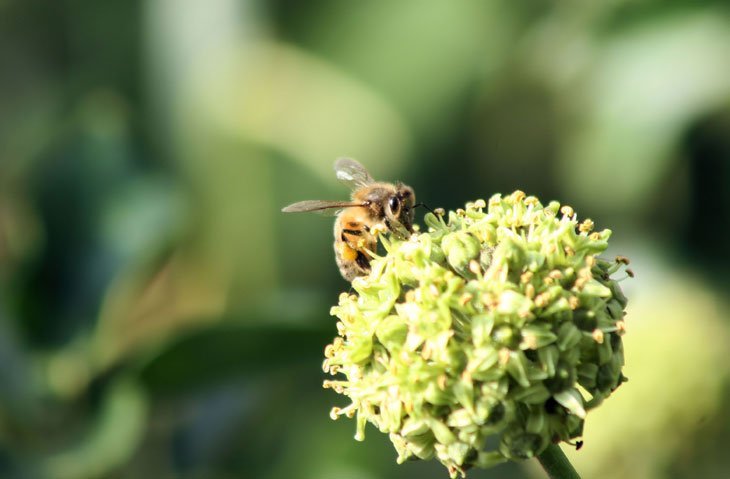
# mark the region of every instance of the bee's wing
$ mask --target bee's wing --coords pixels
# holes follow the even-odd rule
[[[319,212],[336,214],[338,210],[349,207],[360,206],[364,204],[357,202],[331,201],[321,200],[306,200],[289,205],[283,208],[281,212]]]
[[[334,164],[334,168],[337,179],[349,186],[352,190],[361,187],[366,186],[375,182],[365,167],[355,160],[350,158],[338,158]]]

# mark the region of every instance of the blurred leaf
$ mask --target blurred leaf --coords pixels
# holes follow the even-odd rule
[[[80,442],[71,445],[65,450],[42,461],[41,468],[45,477],[56,479],[90,479],[104,476],[130,459],[142,436],[147,418],[147,400],[139,386],[130,380],[119,379],[106,391],[101,409],[92,428]]]
[[[184,252],[161,251],[157,257],[145,263],[131,267],[116,279],[110,288],[102,308],[101,316],[92,343],[100,367],[106,368],[120,360],[157,345],[163,344],[172,337],[201,323],[217,321],[224,305],[225,288],[220,283],[220,278],[211,269],[210,265]]]
[[[268,374],[274,370],[284,368],[294,364],[311,363],[313,368],[318,368],[323,358],[323,350],[334,331],[308,330],[297,327],[258,325],[225,322],[215,326],[192,333],[180,338],[146,362],[140,370],[141,379],[152,394],[171,395],[191,391],[216,382],[237,377]]]
[[[579,95],[585,109],[573,135],[568,137],[567,151],[562,164],[562,177],[567,179],[583,205],[621,214],[644,206],[648,194],[656,189],[675,166],[675,150],[684,131],[702,115],[711,113],[730,99],[730,17],[713,8],[652,18],[632,28],[620,31],[600,45],[589,79],[584,89],[574,87],[564,93],[572,97]]]
[[[27,350],[23,347],[6,314],[0,308],[0,385],[0,433],[4,433],[6,426],[5,422],[21,422],[28,419],[30,415],[38,410],[40,403],[33,395],[34,378],[31,361]]]
[[[16,188],[35,209],[29,219],[39,232],[28,231],[25,238],[41,237],[35,256],[27,260],[26,269],[15,278],[17,284],[17,313],[23,317],[21,324],[31,342],[55,345],[71,340],[74,335],[94,323],[106,288],[127,262],[143,252],[138,248],[147,248],[167,237],[177,217],[170,190],[163,187],[159,177],[150,175],[150,169],[138,166],[135,139],[131,133],[128,104],[117,92],[104,89],[90,91],[75,103],[70,119],[47,146],[45,153],[23,179],[28,185]],[[147,195],[147,209],[133,210],[111,207],[125,201],[132,186],[141,184],[158,192],[156,196]],[[144,228],[145,214],[157,210],[156,228]],[[109,225],[122,223],[126,226],[112,236],[108,234]]]
[[[232,2],[228,0],[211,0],[204,5],[185,4],[169,1],[148,2],[148,53],[151,58],[149,78],[162,116],[174,129],[175,139],[182,140],[181,151],[185,166],[194,170],[220,167],[220,159],[210,153],[211,141],[234,143],[240,148],[246,143],[273,149],[299,161],[328,181],[334,182],[331,166],[336,156],[349,155],[375,162],[385,169],[399,161],[410,147],[409,133],[400,116],[383,97],[365,84],[339,70],[336,66],[292,45],[274,41],[265,29],[259,27],[268,20],[254,2]],[[245,169],[246,157],[239,151],[237,166]],[[250,186],[262,176],[242,178]],[[189,61],[198,52],[200,63]],[[189,143],[194,147],[193,153],[187,150]]]
[[[194,125],[200,117],[205,118],[205,127],[217,135],[268,147],[301,162],[330,183],[335,184],[332,162],[339,156],[355,156],[379,169],[386,169],[403,158],[410,146],[409,133],[401,118],[384,99],[366,85],[346,75],[335,67],[304,51],[290,45],[263,41],[233,51],[206,70],[198,70],[191,81],[181,106],[185,112],[196,112],[196,117],[188,113],[189,123],[183,125],[194,130],[203,127]]]
[[[353,4],[335,1],[321,2],[308,22],[294,27],[302,42],[371,85],[399,109],[426,143],[445,134],[452,134],[459,105],[470,100],[469,92],[477,82],[487,77],[506,59],[516,24],[515,17],[520,8],[508,8],[500,2],[464,1],[460,2],[424,2],[415,0],[397,2],[379,1]],[[299,6],[306,11],[296,13],[309,13],[311,6]],[[293,19],[302,21],[300,15]]]

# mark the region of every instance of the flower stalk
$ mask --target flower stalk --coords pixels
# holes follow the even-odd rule
[[[580,479],[580,477],[571,464],[568,459],[558,445],[551,444],[541,453],[537,457],[538,460],[550,479]]]

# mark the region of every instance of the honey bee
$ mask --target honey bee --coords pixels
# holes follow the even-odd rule
[[[311,200],[294,203],[281,210],[287,212],[336,211],[337,215],[334,227],[334,247],[337,266],[344,279],[350,282],[358,276],[367,275],[370,271],[371,252],[376,251],[378,230],[391,232],[399,238],[405,238],[413,232],[415,193],[411,187],[401,183],[376,182],[359,162],[349,158],[340,158],[334,163],[335,177],[352,188],[351,201],[337,201]]]

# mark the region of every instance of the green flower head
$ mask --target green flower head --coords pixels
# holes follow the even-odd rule
[[[325,351],[324,371],[340,377],[323,385],[350,398],[349,406],[332,409],[332,417],[356,417],[356,439],[363,440],[366,422],[390,436],[399,460],[436,458],[447,467],[452,478],[472,467],[487,467],[503,461],[530,458],[542,452],[551,442],[568,441],[581,435],[587,411],[597,406],[622,383],[624,315],[626,300],[612,274],[627,262],[624,257],[610,263],[596,257],[606,249],[610,231],[594,232],[590,219],[579,223],[572,208],[553,202],[545,207],[536,199],[518,191],[508,196],[495,195],[487,203],[480,199],[457,211],[424,217],[429,231],[412,235],[409,239],[381,238],[387,254],[373,259],[371,273],[352,282],[353,294],[343,293],[331,313],[338,317],[338,335]]]

